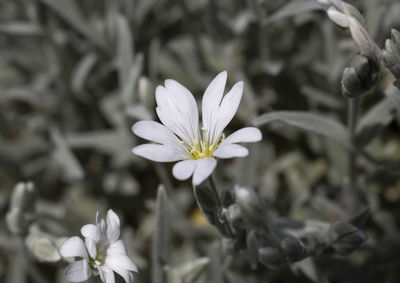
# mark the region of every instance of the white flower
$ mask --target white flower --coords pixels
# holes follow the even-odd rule
[[[324,8],[326,10],[329,17],[334,23],[341,27],[350,29],[351,34],[353,39],[362,54],[366,56],[375,56],[376,46],[374,42],[370,37],[364,26],[364,20],[361,14],[356,8],[349,4],[340,0],[317,0]]]
[[[173,80],[165,80],[165,87],[159,85],[156,90],[157,114],[163,124],[153,121],[139,121],[132,128],[133,132],[140,137],[156,143],[140,145],[132,149],[133,153],[153,161],[162,162],[169,162],[180,161],[173,168],[173,175],[180,180],[185,180],[193,175],[192,183],[197,186],[206,179],[213,171],[217,163],[216,158],[224,158],[243,157],[248,155],[248,149],[236,143],[243,142],[253,142],[260,141],[262,137],[261,133],[257,128],[251,127],[242,128],[225,138],[223,131],[234,116],[238,108],[242,96],[243,82],[236,83],[228,93],[223,97],[225,87],[227,79],[227,72],[225,71],[217,75],[207,88],[202,99],[202,127],[199,126],[199,118],[197,105],[194,97],[191,92],[179,83]]]
[[[64,257],[78,257],[82,259],[74,262],[68,266],[65,272],[65,279],[71,282],[81,282],[87,280],[92,274],[97,275],[99,274],[101,279],[104,283],[115,283],[114,271],[123,277],[126,283],[133,283],[133,272],[138,272],[136,265],[128,258],[124,244],[119,238],[120,234],[120,224],[118,216],[110,208],[105,221],[97,212],[96,219],[96,225],[88,224],[82,227],[81,232],[85,239],[85,243],[77,236],[67,239],[60,248],[60,254]]]

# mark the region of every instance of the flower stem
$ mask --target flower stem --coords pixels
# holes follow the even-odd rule
[[[358,97],[348,99],[348,128],[350,140],[353,149],[350,151],[349,158],[348,176],[349,180],[349,185],[346,191],[346,202],[349,209],[353,210],[357,209],[358,205],[357,191],[357,163],[358,151],[356,150],[357,144],[356,129],[359,116],[361,100],[361,96],[356,96]]]
[[[222,203],[217,190],[216,187],[215,183],[211,174],[208,179],[209,181],[210,187],[212,190],[216,198],[218,206],[220,207]]]

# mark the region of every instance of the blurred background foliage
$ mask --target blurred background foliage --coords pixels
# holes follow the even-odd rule
[[[190,183],[172,179],[170,164],[157,164],[131,154],[131,147],[143,142],[132,134],[130,128],[136,120],[155,119],[154,88],[168,78],[179,81],[192,91],[199,102],[210,80],[222,70],[228,70],[228,86],[240,80],[245,82],[244,94],[238,113],[229,126],[228,132],[253,123],[258,115],[276,110],[309,111],[346,123],[346,99],[342,96],[340,82],[343,70],[358,52],[349,35],[331,22],[316,1],[214,0],[0,0],[0,211],[2,220],[12,206],[11,194],[19,181],[33,181],[36,194],[27,199],[36,206],[28,212],[27,222],[32,223],[28,231],[11,232],[4,221],[0,221],[0,282],[14,283],[37,282],[64,282],[63,273],[66,265],[60,260],[56,247],[67,237],[78,234],[82,225],[94,222],[97,209],[103,213],[110,207],[116,211],[123,223],[123,235],[129,254],[140,270],[135,282],[150,282],[152,265],[155,256],[162,256],[168,273],[167,282],[322,282],[400,282],[400,185],[398,161],[400,157],[399,104],[391,73],[383,67],[376,87],[363,97],[362,112],[365,118],[360,124],[374,126],[363,141],[370,158],[360,158],[357,185],[363,193],[362,207],[370,207],[371,216],[365,229],[370,241],[349,256],[322,256],[278,269],[248,263],[244,254],[230,256],[224,252],[220,234],[205,221],[196,205]],[[219,188],[232,187],[237,184],[254,188],[266,204],[272,217],[299,220],[316,220],[332,222],[348,218],[354,212],[341,193],[348,188],[348,152],[340,143],[312,133],[274,123],[262,127],[263,141],[250,147],[248,158],[222,161],[214,174]],[[395,0],[362,0],[349,2],[363,13],[371,36],[382,49],[391,29],[400,27],[400,2]],[[159,183],[164,184],[169,200],[169,219],[163,220],[155,212],[165,196],[155,202]],[[151,238],[155,229],[160,229],[165,239]],[[163,254],[152,256],[152,240]],[[158,276],[156,268],[153,263],[153,279]]]

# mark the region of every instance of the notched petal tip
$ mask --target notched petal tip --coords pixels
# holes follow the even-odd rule
[[[174,165],[173,170],[172,172],[175,178],[182,181],[187,179],[191,177],[192,176],[196,166],[196,161],[194,160],[183,160],[185,161],[178,162],[178,163]]]
[[[66,258],[71,257],[80,257],[86,259],[87,259],[88,255],[87,254],[85,245],[82,239],[77,236],[75,236],[66,240],[61,246],[59,250],[61,256]]]

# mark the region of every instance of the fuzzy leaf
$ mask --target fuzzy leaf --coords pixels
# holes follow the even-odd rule
[[[164,267],[169,261],[171,246],[170,240],[171,238],[171,224],[169,204],[167,195],[164,188],[161,184],[158,189],[157,197],[156,210],[156,219],[155,230],[153,235],[152,250],[152,283],[163,283],[167,282],[164,272]]]
[[[322,115],[313,113],[296,111],[277,111],[273,112],[267,113],[256,118],[253,123],[257,126],[261,126],[273,122],[281,122],[288,125],[310,132],[319,134],[330,138],[338,142],[344,146],[350,148],[349,138],[346,129],[342,124],[335,120]]]

